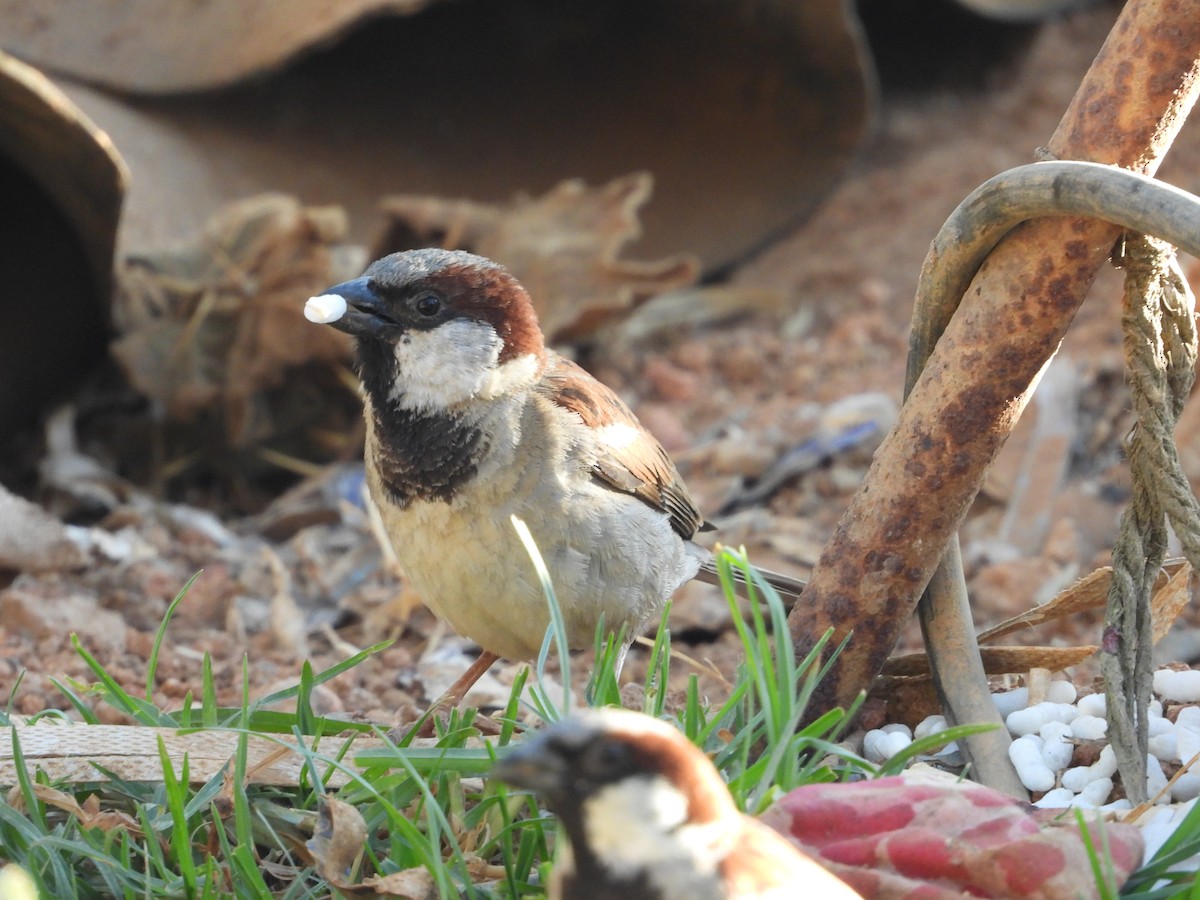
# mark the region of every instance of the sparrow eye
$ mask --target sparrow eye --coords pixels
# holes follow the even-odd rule
[[[623,743],[602,740],[590,747],[587,756],[587,765],[593,774],[599,776],[616,774],[621,772],[628,767],[631,756],[629,747]]]
[[[440,311],[442,304],[441,299],[437,296],[433,294],[423,294],[417,298],[414,305],[417,312],[421,315],[427,317],[431,317],[435,315]]]

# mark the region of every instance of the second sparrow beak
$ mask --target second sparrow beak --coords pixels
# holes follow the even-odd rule
[[[554,798],[561,790],[564,773],[562,759],[548,748],[542,735],[538,735],[512,750],[499,759],[490,774],[514,787],[535,792],[547,798]]]

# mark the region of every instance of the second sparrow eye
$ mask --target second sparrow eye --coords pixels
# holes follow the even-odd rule
[[[429,317],[437,314],[441,308],[441,302],[440,298],[433,294],[425,294],[418,297],[415,304],[416,311],[423,316]]]

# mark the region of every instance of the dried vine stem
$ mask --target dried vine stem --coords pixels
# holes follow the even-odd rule
[[[967,301],[951,320],[921,374],[893,432],[878,451],[868,476],[822,553],[804,597],[788,618],[797,653],[804,654],[827,627],[835,629],[835,641],[853,630],[854,637],[809,706],[815,712],[848,703],[873,681],[978,491],[985,472],[1009,434],[1046,362],[1051,358],[1121,229],[1092,218],[1049,218],[1016,226],[985,261],[966,293]],[[1131,0],[1123,11],[1048,146],[1056,158],[1080,158],[1153,172],[1200,91],[1200,0]],[[975,759],[977,776],[990,784],[993,776]],[[1011,788],[1011,777],[1003,777],[998,786]]]

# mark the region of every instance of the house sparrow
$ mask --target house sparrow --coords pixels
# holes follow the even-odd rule
[[[466,252],[428,249],[393,253],[371,264],[362,277],[336,286],[306,303],[307,318],[330,325],[357,338],[357,368],[364,390],[367,483],[394,549],[415,590],[436,614],[483,649],[483,655],[449,692],[459,699],[497,658],[530,659],[538,655],[549,617],[540,582],[509,518],[515,514],[527,525],[548,568],[561,608],[571,649],[591,646],[600,616],[614,633],[624,626],[627,640],[619,659],[679,586],[695,576],[717,584],[711,553],[691,541],[696,531],[708,528],[666,452],[615,393],[572,362],[546,347],[529,295],[511,274],[495,262]],[[798,595],[803,583],[782,576],[770,576],[780,592]]]
[[[557,849],[548,896],[576,900],[716,900],[720,898],[858,898],[859,894],[763,823],[738,811],[718,771],[704,754],[671,725],[646,715],[615,709],[580,712],[533,737],[499,760],[491,774],[513,786],[536,792],[561,820],[568,841]]]

